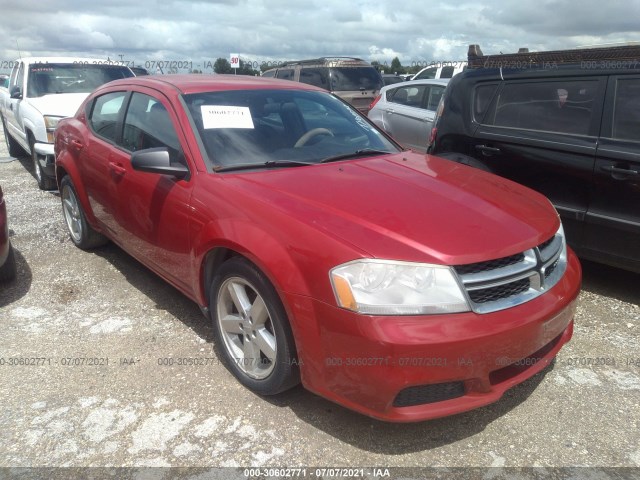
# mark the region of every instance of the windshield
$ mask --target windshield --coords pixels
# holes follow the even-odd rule
[[[379,72],[373,67],[334,67],[330,68],[331,84],[331,91],[351,91],[364,89],[365,90],[378,90],[382,88],[383,84],[382,78]]]
[[[39,63],[30,65],[27,92],[28,97],[38,97],[49,94],[74,93],[90,93],[98,87],[110,81],[123,78],[132,77],[133,73],[126,67],[113,65],[95,65],[79,63]]]
[[[328,158],[346,155],[362,156],[362,150],[395,153],[401,150],[365,118],[351,107],[327,92],[293,90],[242,90],[202,93],[185,95],[184,100],[198,132],[211,166],[215,169],[254,164],[258,167],[274,161],[286,166],[295,163],[318,163]]]

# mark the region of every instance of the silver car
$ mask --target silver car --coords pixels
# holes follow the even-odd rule
[[[371,120],[388,133],[397,141],[407,147],[419,151],[426,152],[431,131],[440,99],[443,94],[449,79],[432,79],[430,80],[415,80],[387,86],[382,88],[379,95],[374,101],[368,115]]]

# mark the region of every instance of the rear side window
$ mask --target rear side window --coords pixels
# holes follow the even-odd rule
[[[436,77],[438,67],[436,66],[432,66],[434,67],[427,68],[420,72],[419,73],[414,79],[414,80],[423,79],[435,79]]]
[[[441,73],[440,78],[452,78],[454,73],[454,67],[452,66],[443,66],[442,69]]]
[[[89,118],[89,123],[94,132],[99,136],[110,141],[115,141],[116,135],[116,124],[124,104],[124,100],[126,96],[126,92],[112,92],[100,96],[95,99]]]
[[[494,125],[522,129],[584,135],[588,135],[594,106],[594,101],[598,88],[598,82],[590,80],[559,81],[506,84],[500,94],[495,113]]]
[[[409,86],[396,88],[387,93],[387,101],[398,104],[415,107],[422,107],[422,101],[425,91],[429,87],[425,85],[420,85],[416,86]]]
[[[276,74],[276,78],[287,80],[294,80],[294,70],[292,69],[279,69]]]
[[[640,79],[621,79],[617,81],[614,111],[613,130],[613,137],[617,139],[640,141]]]
[[[304,68],[300,70],[300,76],[299,80],[300,82],[316,86],[324,89],[329,90],[330,87],[329,82],[329,72],[328,68]]]

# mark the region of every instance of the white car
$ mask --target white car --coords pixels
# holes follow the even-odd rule
[[[411,80],[438,79],[444,79],[451,78],[455,75],[463,71],[467,66],[467,61],[457,61],[455,62],[445,62],[439,63],[425,67],[412,77]]]
[[[377,98],[372,102],[368,116],[373,122],[389,134],[398,142],[408,148],[422,152],[426,152],[433,123],[440,100],[450,79],[441,79],[439,80],[419,80],[390,85],[382,88]]]

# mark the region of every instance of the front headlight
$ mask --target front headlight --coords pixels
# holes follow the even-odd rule
[[[51,116],[44,116],[45,128],[46,128],[48,143],[54,143],[54,132],[59,122],[63,117]]]
[[[416,315],[453,313],[469,311],[470,308],[453,272],[449,267],[419,263],[368,259],[364,259],[347,263],[330,270],[330,278],[337,302],[340,307],[364,314],[379,315]]]

